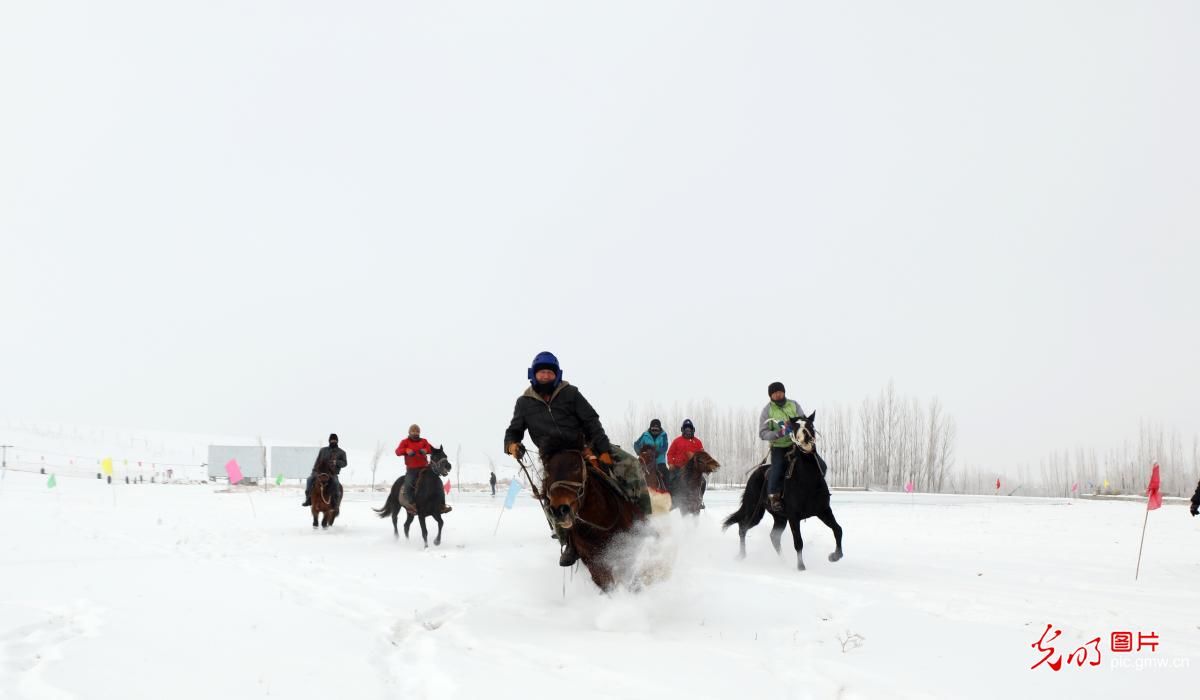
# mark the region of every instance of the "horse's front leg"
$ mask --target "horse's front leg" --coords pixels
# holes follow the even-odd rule
[[[800,530],[800,522],[798,517],[790,517],[788,521],[793,537],[795,549],[797,556],[797,568],[802,571],[806,569],[802,556],[803,543]]]
[[[440,546],[442,535],[443,524],[443,520],[440,514],[434,513],[432,516],[437,523],[438,527],[437,533],[434,542],[434,546]]]
[[[312,527],[317,530],[318,527],[318,511],[314,506],[311,510],[312,516]]]
[[[831,510],[827,507],[822,513],[818,514],[818,518],[832,530],[835,538],[835,551],[829,555],[828,560],[835,563],[843,557],[842,544],[842,528],[837,522]]]
[[[419,522],[420,526],[425,548],[428,548],[428,532],[426,522],[426,516],[422,514],[419,518]]]

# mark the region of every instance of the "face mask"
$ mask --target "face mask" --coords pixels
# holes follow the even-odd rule
[[[787,402],[786,396],[785,398],[777,401],[773,401],[773,403],[777,406],[782,408]]]

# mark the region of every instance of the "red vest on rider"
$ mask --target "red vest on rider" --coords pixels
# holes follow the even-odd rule
[[[414,441],[406,437],[399,444],[395,451],[396,455],[404,458],[406,468],[418,469],[427,467],[429,464],[429,459],[428,455],[432,452],[432,447],[426,439],[422,438]],[[412,451],[414,455],[408,455],[407,451]],[[425,455],[419,452],[424,449]]]

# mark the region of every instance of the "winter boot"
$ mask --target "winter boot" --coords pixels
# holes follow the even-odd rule
[[[767,506],[770,511],[774,513],[781,513],[783,510],[783,506],[782,499],[780,494],[769,494],[767,498]]]
[[[560,556],[559,563],[560,567],[568,567],[573,565],[580,558],[571,537],[567,536],[559,539],[566,544],[565,545]]]

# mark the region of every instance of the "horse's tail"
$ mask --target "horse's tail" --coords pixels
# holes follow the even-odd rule
[[[765,485],[766,469],[759,467],[751,473],[742,496],[739,509],[726,518],[722,524],[722,532],[735,523],[744,526],[748,529],[758,524],[764,516],[765,510],[765,504],[762,500],[762,492]]]
[[[404,480],[404,476],[400,476],[394,483],[392,488],[382,508],[372,509],[381,518],[387,518],[400,511],[401,509],[399,498],[400,489]]]

